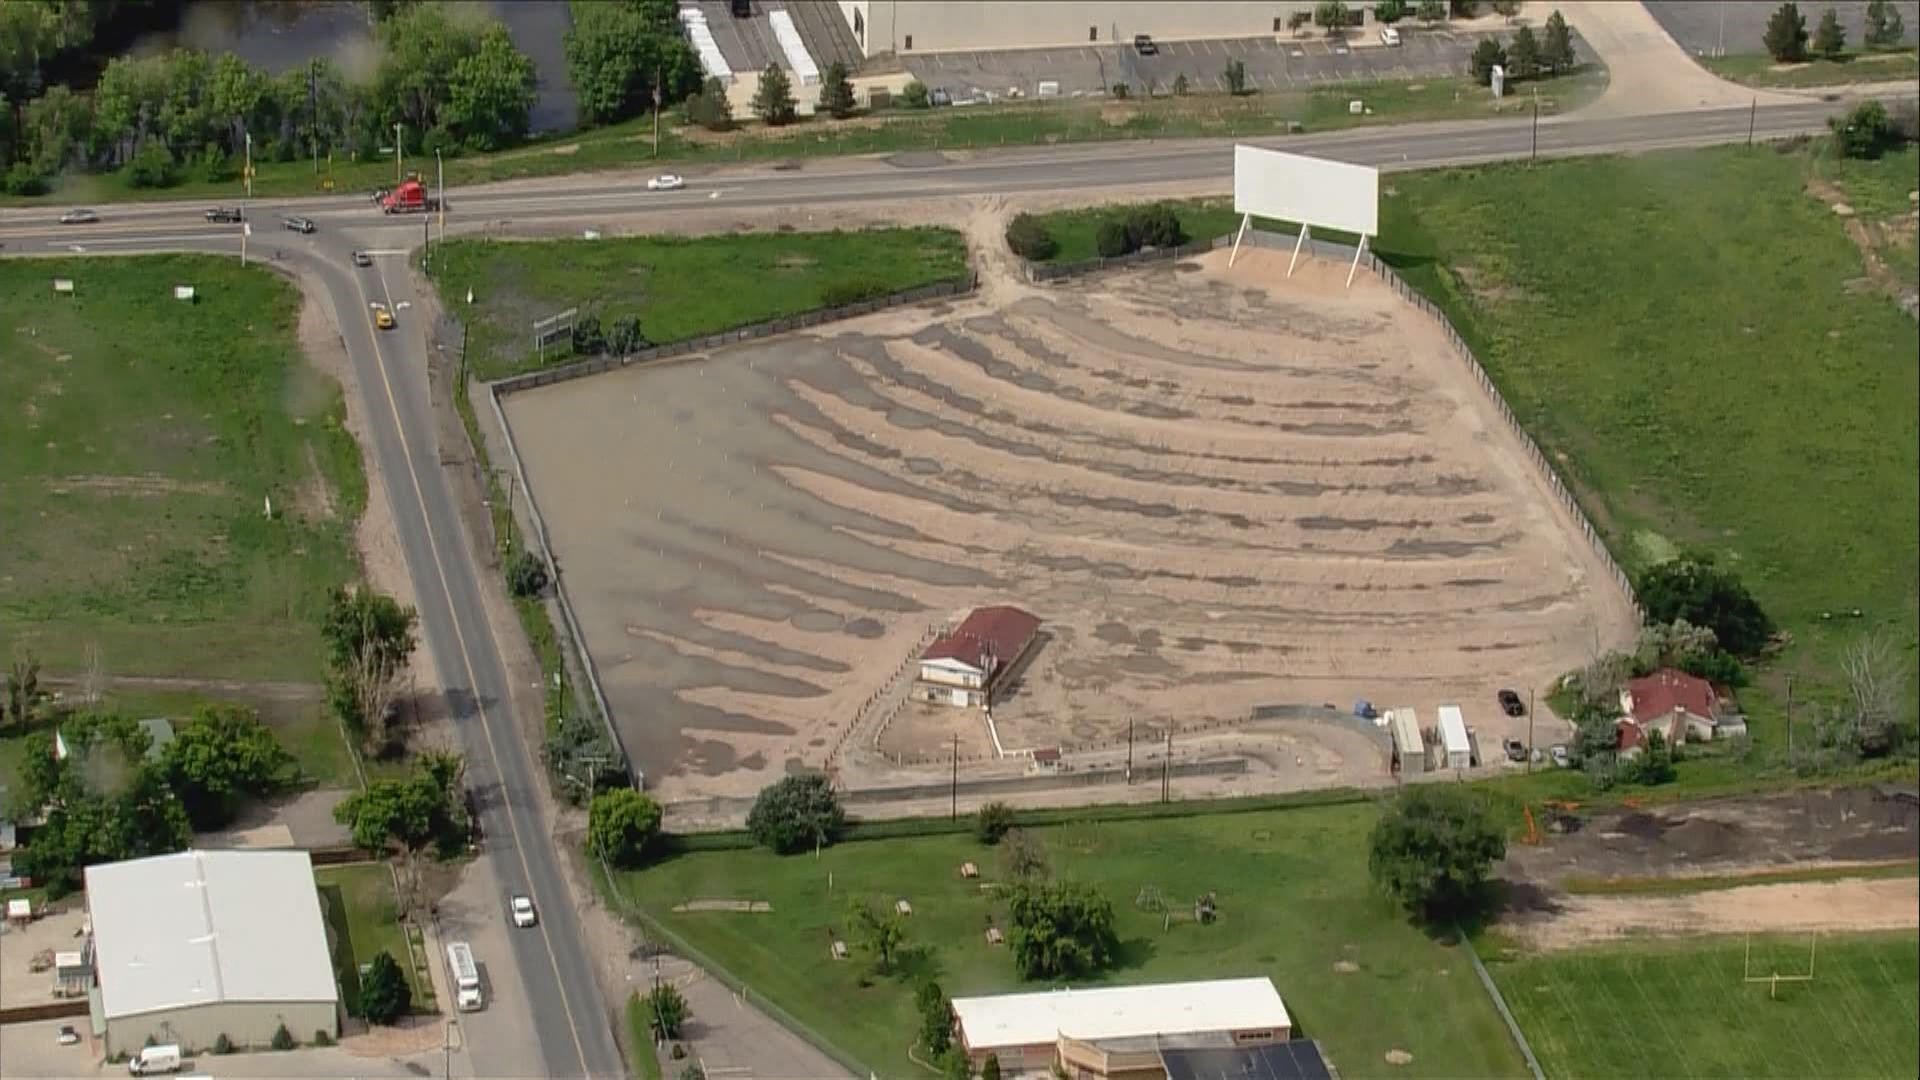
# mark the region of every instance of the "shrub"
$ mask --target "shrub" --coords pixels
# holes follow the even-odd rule
[[[885,283],[876,281],[850,281],[842,280],[829,283],[821,291],[821,304],[826,307],[842,307],[884,296],[890,291]]]
[[[1137,250],[1132,234],[1123,220],[1109,219],[1101,223],[1096,232],[1095,239],[1096,250],[1101,257],[1112,258],[1123,256]]]
[[[316,1029],[312,1043],[312,1045],[320,1047],[326,1047],[334,1045],[334,1040],[333,1036],[323,1029]]]
[[[915,995],[916,1008],[921,1018],[920,1046],[926,1054],[936,1057],[945,1053],[951,1045],[952,1023],[951,1003],[938,984],[930,980],[919,983]]]
[[[1829,123],[1834,133],[1836,149],[1844,157],[1862,159],[1875,159],[1898,140],[1897,132],[1883,104],[1875,99],[1860,104],[1843,116],[1830,118]]]
[[[922,109],[930,107],[930,94],[927,86],[918,80],[912,80],[906,84],[901,93],[900,100],[905,107],[917,109]]]
[[[388,1025],[407,1013],[412,1007],[411,989],[398,963],[390,953],[383,950],[373,957],[360,981],[358,996],[359,1013],[370,1023]]]
[[[5,178],[5,189],[7,194],[18,196],[36,196],[45,194],[50,186],[46,178],[25,161],[15,163],[7,172]]]
[[[652,798],[630,788],[618,788],[597,794],[592,801],[589,814],[588,837],[590,850],[616,866],[631,867],[639,865],[659,834],[662,818],[661,808]]]
[[[223,1032],[218,1034],[211,1047],[211,1052],[216,1055],[226,1055],[232,1053],[233,1046],[229,1037]]]
[[[606,350],[606,340],[597,316],[588,315],[577,320],[572,330],[571,345],[575,355],[587,356],[599,355]]]
[[[992,845],[997,844],[1012,827],[1014,822],[1014,814],[1012,808],[1003,802],[994,801],[987,803],[980,807],[976,814],[975,830],[977,838],[984,844]]]
[[[699,92],[689,98],[686,103],[686,110],[689,121],[711,131],[725,131],[733,128],[733,118],[725,87],[717,77],[706,79]]]
[[[815,773],[788,776],[765,788],[758,795],[747,819],[747,830],[755,841],[778,853],[790,853],[811,846],[824,846],[833,842],[844,825],[844,813],[826,776]]]
[[[545,561],[530,551],[523,549],[513,556],[507,567],[506,578],[512,595],[521,598],[531,598],[540,595],[550,582]]]
[[[272,1049],[276,1051],[288,1051],[294,1049],[297,1043],[283,1022],[276,1028],[270,1043]]]
[[[1125,220],[1130,239],[1135,248],[1144,247],[1167,248],[1175,247],[1184,242],[1186,238],[1176,212],[1164,203],[1131,209]]]
[[[1006,241],[1010,250],[1018,256],[1029,261],[1038,262],[1047,260],[1057,253],[1058,245],[1039,217],[1029,213],[1019,213],[1013,219],[1006,230]]]
[[[197,160],[196,165],[201,180],[210,183],[221,183],[229,180],[234,176],[230,157],[216,144],[209,143],[203,149]]]
[[[1112,96],[1117,99],[1126,99],[1130,97],[1131,88],[1129,84],[1124,82],[1112,84],[1111,91]]]
[[[979,1074],[980,1080],[1001,1080],[1002,1075],[1001,1068],[997,1054],[988,1057],[983,1064]]]
[[[665,1039],[678,1039],[689,1014],[687,1003],[677,988],[668,983],[663,983],[649,992],[643,999],[651,1021],[658,1036]]]
[[[624,357],[649,347],[649,343],[641,329],[638,318],[629,317],[615,321],[608,335],[608,350],[614,355]]]
[[[163,188],[171,186],[178,180],[173,156],[166,146],[156,140],[149,140],[145,146],[133,157],[128,166],[128,181],[134,188]]]

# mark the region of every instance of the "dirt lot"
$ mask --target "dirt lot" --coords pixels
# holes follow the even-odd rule
[[[85,910],[75,898],[61,903],[54,914],[38,918],[28,924],[0,926],[0,1009],[50,1003],[62,1000],[54,994],[54,972],[50,969],[44,972],[31,972],[33,958],[42,951],[80,951],[83,943],[79,935],[85,921]]]
[[[1344,290],[1344,269],[1317,262],[1283,282],[1284,255],[1253,251],[1229,272],[1223,254],[1040,290],[1000,278],[980,295],[945,308],[897,312],[698,360],[577,381],[507,399],[508,414],[624,737],[667,799],[748,793],[796,762],[820,763],[848,718],[910,655],[929,628],[979,604],[1016,602],[1042,617],[1047,637],[996,718],[1008,746],[1075,744],[1124,737],[1125,727],[1244,720],[1256,706],[1370,700],[1424,709],[1459,700],[1488,737],[1503,733],[1490,701],[1496,685],[1539,686],[1631,632],[1630,610],[1519,455],[1511,437],[1430,324],[1365,275]],[[935,742],[979,718],[957,713]]]

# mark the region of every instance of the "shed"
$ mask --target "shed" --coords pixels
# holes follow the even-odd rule
[[[1438,708],[1439,730],[1444,756],[1444,767],[1452,769],[1467,769],[1472,767],[1472,746],[1461,710],[1457,705],[1443,705]]]
[[[1389,711],[1390,727],[1395,755],[1403,775],[1415,775],[1424,773],[1427,769],[1427,750],[1420,729],[1416,710],[1411,707],[1397,707]]]

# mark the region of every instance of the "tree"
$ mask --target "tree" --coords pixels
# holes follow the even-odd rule
[[[1478,0],[1448,0],[1448,11],[1451,18],[1471,19],[1478,16]]]
[[[1023,979],[1086,978],[1109,966],[1118,946],[1111,903],[1087,884],[1076,882],[1028,882],[1015,885],[1008,900],[1011,925],[1010,943],[1017,971]]]
[[[1829,118],[1829,125],[1835,136],[1835,148],[1842,157],[1864,159],[1876,159],[1898,139],[1895,130],[1883,104],[1877,100],[1869,100],[1855,106],[1847,115]]]
[[[1301,30],[1312,21],[1312,11],[1297,10],[1290,13],[1287,20],[1287,28],[1298,35]]]
[[[1110,218],[1101,222],[1095,232],[1095,245],[1098,255],[1104,258],[1113,258],[1127,255],[1138,249],[1137,241],[1123,219]]]
[[[296,1048],[297,1044],[291,1033],[283,1022],[276,1029],[271,1037],[270,1044],[272,1050],[279,1051],[289,1051]]]
[[[351,591],[334,589],[320,629],[327,649],[329,697],[336,712],[348,726],[376,748],[385,748],[388,736],[386,728],[389,710],[396,697],[399,672],[416,645],[413,630],[418,614],[389,597],[364,587]]]
[[[919,983],[915,993],[916,1009],[921,1019],[919,1045],[926,1054],[936,1058],[947,1052],[952,1043],[952,1030],[953,1022],[951,1002],[937,982],[929,980]]]
[[[876,909],[864,899],[856,897],[850,901],[848,911],[850,928],[863,948],[873,956],[877,970],[883,973],[890,970],[893,959],[904,942],[906,934],[904,917],[894,908]]]
[[[360,977],[357,1003],[360,1015],[371,1024],[390,1025],[411,1010],[411,989],[400,966],[389,952],[382,950],[373,957]]]
[[[1876,632],[1848,644],[1842,655],[1842,667],[1847,679],[1850,719],[1849,741],[1861,755],[1871,757],[1884,755],[1893,749],[1898,740],[1902,720],[1910,702],[1912,670],[1908,662],[1886,635]]]
[[[294,760],[252,710],[230,705],[201,706],[164,749],[160,765],[196,829],[204,831],[221,828],[233,819],[243,798],[267,796],[292,784],[298,771]]]
[[[1513,80],[1531,78],[1539,72],[1541,65],[1541,52],[1539,44],[1530,27],[1522,26],[1515,31],[1508,47],[1508,70]]]
[[[590,123],[603,124],[643,114],[652,107],[656,84],[664,105],[676,103],[701,86],[699,65],[677,21],[677,0],[627,0],[621,3],[571,3],[571,27],[563,38],[567,67],[583,116]],[[702,97],[713,98],[709,91],[701,90]]]
[[[1575,735],[1570,755],[1575,762],[1582,765],[1595,760],[1602,760],[1610,764],[1616,753],[1618,742],[1617,720],[1614,716],[1601,712],[1587,711],[1576,718]]]
[[[1000,857],[1004,877],[1016,882],[1044,880],[1049,874],[1048,860],[1042,843],[1035,835],[1013,827],[1005,832],[1000,843]]]
[[[509,560],[506,571],[506,578],[511,594],[518,598],[534,598],[543,593],[549,583],[549,577],[545,561],[532,552],[523,548]]]
[[[1484,889],[1493,863],[1505,855],[1505,837],[1481,798],[1463,788],[1437,785],[1419,785],[1405,788],[1371,831],[1368,869],[1377,885],[1416,916],[1428,922],[1450,920],[1477,912],[1487,900]]]
[[[1343,0],[1320,0],[1315,6],[1313,14],[1313,23],[1323,29],[1329,37],[1338,35],[1346,30],[1349,24],[1348,10]]]
[[[1555,10],[1549,16],[1545,24],[1544,42],[1541,51],[1541,60],[1549,72],[1556,75],[1570,71],[1576,64],[1576,57],[1572,43],[1571,31],[1566,21],[1559,11]]]
[[[638,791],[624,787],[601,792],[593,798],[589,814],[588,839],[590,850],[616,867],[638,866],[659,835],[663,816],[660,806],[653,799]]]
[[[851,117],[856,110],[855,94],[850,82],[848,70],[845,64],[837,60],[829,64],[822,76],[818,108],[829,113],[835,120]]]
[[[1134,248],[1144,247],[1167,248],[1176,247],[1187,239],[1177,213],[1167,204],[1158,203],[1134,208],[1127,213],[1124,219],[1128,233],[1130,245]]]
[[[1667,667],[1683,667],[1699,658],[1719,652],[1717,638],[1711,628],[1695,626],[1681,618],[1665,623],[1651,622],[1643,625],[1639,633],[1634,654],[1634,667],[1637,672],[1644,673]]]
[[[782,126],[795,120],[797,116],[797,106],[788,77],[778,65],[770,63],[761,74],[759,84],[752,100],[752,112],[768,126]]]
[[[1223,74],[1223,79],[1228,89],[1229,93],[1235,96],[1242,96],[1250,92],[1250,86],[1243,61],[1235,59],[1228,62],[1225,67]]]
[[[686,110],[689,121],[711,131],[725,131],[733,128],[733,116],[725,85],[716,77],[706,80],[699,92],[689,97],[686,102]]]
[[[1493,0],[1492,6],[1495,12],[1509,22],[1517,16],[1521,6],[1520,0]]]
[[[1042,219],[1030,213],[1023,212],[1015,215],[1007,228],[1006,239],[1009,249],[1022,258],[1033,262],[1045,261],[1057,253],[1058,247]]]
[[[116,793],[90,791],[72,768],[64,771],[54,794],[46,803],[46,823],[33,832],[24,849],[14,855],[14,872],[46,884],[56,896],[78,887],[82,870],[87,866],[173,852],[187,847],[193,832],[185,810],[156,768],[140,766]]]
[[[1769,18],[1763,37],[1763,42],[1768,53],[1777,63],[1800,62],[1807,59],[1808,35],[1804,18],[1798,10],[1797,5],[1790,1],[1782,4]]]
[[[1416,17],[1421,21],[1430,25],[1442,21],[1447,18],[1447,7],[1443,0],[1420,0],[1415,11]]]
[[[608,335],[608,350],[613,355],[625,357],[648,347],[649,344],[642,330],[638,319],[634,317],[625,317],[615,321]]]
[[[577,805],[596,791],[621,787],[629,783],[623,757],[612,743],[605,726],[596,719],[578,715],[554,716],[552,731],[543,747],[543,755],[550,770],[559,781],[566,797]]]
[[[832,844],[844,823],[844,813],[826,776],[816,773],[790,775],[763,789],[756,798],[747,820],[747,830],[755,841],[779,854]]]
[[[1824,11],[1814,33],[1813,40],[1813,52],[1829,60],[1839,60],[1845,55],[1845,32],[1833,6],[1828,6]]]
[[[1774,624],[1734,574],[1715,565],[1712,556],[1696,552],[1653,566],[1642,573],[1636,585],[1639,599],[1649,622],[1669,622],[1680,620],[1712,630],[1721,647],[1738,656],[1754,656],[1764,648],[1774,631]]]
[[[997,844],[1014,825],[1014,813],[1012,808],[1004,802],[994,801],[982,805],[976,813],[975,834],[981,843],[989,845]]]
[[[1001,1080],[1002,1072],[998,1055],[989,1055],[983,1064],[979,1075],[981,1080]]]
[[[648,1014],[657,1036],[662,1039],[674,1039],[679,1037],[690,1012],[683,995],[671,983],[662,983],[651,990],[643,999]]]
[[[1404,19],[1407,14],[1407,5],[1406,0],[1379,0],[1374,6],[1374,16],[1376,21],[1384,25],[1390,25]]]
[[[1507,52],[1494,37],[1484,37],[1476,46],[1470,58],[1470,74],[1481,85],[1486,86],[1491,84],[1492,70],[1495,66],[1505,67],[1507,63]]]
[[[129,162],[127,175],[129,184],[134,188],[155,189],[170,187],[178,181],[175,157],[164,143],[156,140],[147,143]]]
[[[1177,73],[1172,85],[1172,93],[1177,97],[1187,96],[1190,91],[1189,81],[1185,73]]]
[[[570,344],[573,354],[583,356],[594,356],[605,352],[607,344],[598,316],[589,314],[578,319],[571,329]]]
[[[1899,46],[1904,34],[1903,20],[1899,12],[1889,0],[1869,0],[1865,12],[1864,43],[1871,47],[1886,48]]]
[[[0,720],[10,720],[15,726],[24,726],[31,721],[42,699],[38,684],[40,664],[34,654],[26,650],[16,650],[10,664],[6,680],[6,697],[4,713],[0,715]]]
[[[505,25],[494,22],[481,34],[476,50],[456,62],[448,84],[448,102],[443,123],[460,143],[477,150],[493,150],[525,137],[536,92],[534,63],[514,45]]]
[[[1650,786],[1671,782],[1676,775],[1674,766],[1672,749],[1660,731],[1651,729],[1646,732],[1646,740],[1639,753],[1633,757],[1626,772],[1628,781]]]
[[[928,87],[921,81],[915,79],[909,81],[901,91],[901,103],[908,108],[921,109],[930,107],[930,95]]]
[[[348,827],[355,845],[369,851],[383,851],[396,844],[409,855],[437,842],[443,855],[455,853],[466,841],[470,828],[462,792],[463,759],[455,754],[431,751],[420,754],[413,773],[405,778],[383,778],[369,783],[365,789],[341,801],[334,809],[335,820]]]

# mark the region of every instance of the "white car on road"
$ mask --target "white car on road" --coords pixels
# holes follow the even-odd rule
[[[676,174],[663,174],[649,180],[647,186],[650,191],[673,191],[682,189],[685,185],[684,179]]]
[[[526,928],[536,925],[537,918],[533,904],[529,897],[516,895],[511,898],[510,905],[514,924],[518,927]]]

